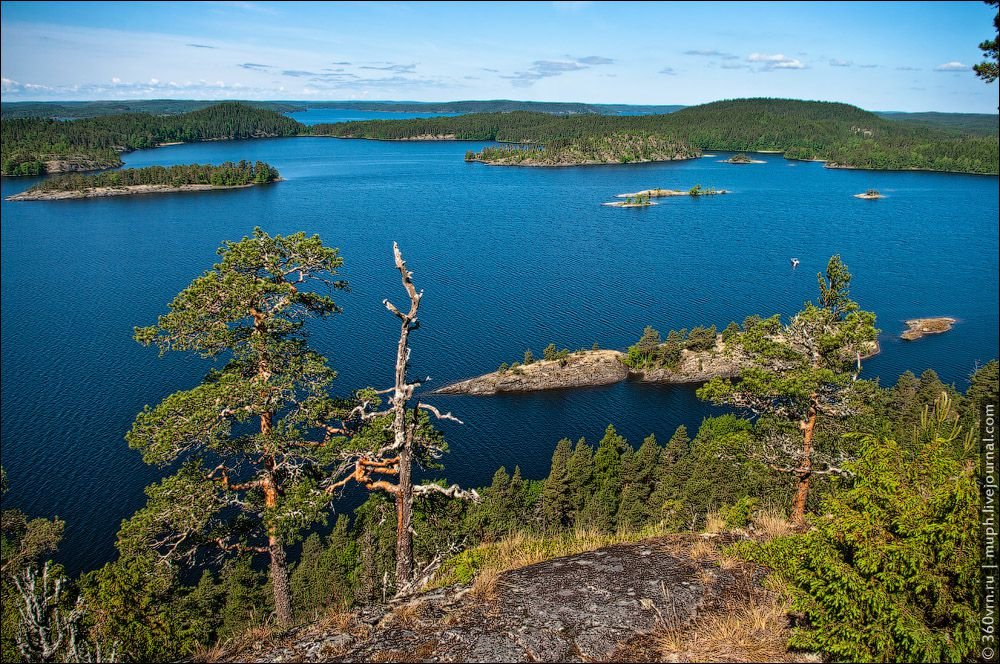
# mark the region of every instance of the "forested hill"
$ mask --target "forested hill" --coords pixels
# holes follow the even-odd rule
[[[438,113],[468,113],[530,111],[558,114],[606,114],[610,115],[661,114],[676,111],[684,106],[677,105],[592,104],[573,102],[547,102],[504,100],[478,100],[434,102],[388,101],[349,100],[345,101],[242,101],[238,103],[279,112],[295,112],[310,109],[339,109],[359,111]],[[0,107],[3,118],[40,117],[63,119],[75,119],[126,113],[149,113],[159,115],[171,115],[185,113],[222,103],[221,101],[160,99],[154,100],[81,101],[67,102],[3,102]]]
[[[783,152],[787,158],[828,160],[831,165],[873,169],[919,169],[985,173],[998,173],[998,145],[995,138],[967,135],[906,122],[890,120],[847,104],[776,99],[744,99],[717,102],[686,108],[670,114],[638,116],[574,115],[562,116],[525,112],[480,114],[407,120],[383,120],[317,125],[310,128],[313,134],[376,139],[443,138],[539,143],[562,139],[580,139],[617,133],[655,135],[690,144],[695,149],[743,151],[770,150]]]
[[[997,137],[1000,132],[1000,117],[996,114],[956,113],[923,112],[919,113],[901,112],[877,112],[879,116],[887,119],[905,122],[942,129],[949,129],[957,133]]]
[[[235,102],[227,102],[192,112],[171,116],[156,116],[145,113],[132,113],[69,121],[35,118],[3,119],[0,123],[0,167],[4,175],[35,175],[47,172],[72,171],[121,166],[120,153],[137,149],[153,147],[161,143],[285,136],[297,135],[304,129],[303,125],[278,112],[256,108]]]
[[[80,101],[40,102],[0,102],[0,114],[6,119],[35,117],[68,120],[129,113],[147,113],[155,115],[177,115],[203,109],[223,103],[238,103],[257,108],[284,113],[305,110],[306,106],[301,103],[273,101],[203,100],[153,99],[149,100]]]

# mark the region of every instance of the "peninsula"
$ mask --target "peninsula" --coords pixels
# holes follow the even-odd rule
[[[249,187],[281,180],[278,171],[268,164],[259,161],[255,163],[241,161],[236,163],[226,162],[218,166],[196,164],[166,167],[158,166],[112,171],[91,175],[66,175],[50,178],[19,194],[7,197],[7,201],[61,200],[159,193],[202,191]]]
[[[738,335],[750,335],[764,339],[776,349],[784,347],[786,351],[795,351],[797,342],[782,328],[778,315],[767,319],[747,318],[742,328],[733,322],[720,335],[714,326],[670,331],[665,340],[661,340],[659,332],[648,326],[641,339],[626,351],[602,350],[555,351],[555,346],[550,346],[542,360],[534,360],[530,352],[526,353],[525,363],[503,364],[499,370],[439,388],[437,394],[462,394],[486,396],[504,393],[522,393],[555,389],[567,389],[608,385],[627,380],[638,382],[665,384],[694,384],[707,382],[717,377],[737,378],[753,361],[738,341]],[[881,351],[877,342],[871,342],[862,353],[861,360],[872,357]],[[775,366],[783,366],[782,354],[776,350],[773,355]]]

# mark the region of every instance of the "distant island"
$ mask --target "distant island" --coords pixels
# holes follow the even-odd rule
[[[616,198],[626,198],[640,196],[645,196],[655,198],[659,197],[688,196],[718,195],[730,193],[728,190],[720,189],[716,189],[713,187],[704,188],[699,184],[685,191],[659,188],[648,189],[633,193],[616,194]]]
[[[398,140],[415,136],[455,136],[454,140],[490,141],[548,147],[562,141],[576,142],[590,138],[603,138],[613,135],[660,136],[688,147],[691,151],[766,152],[782,153],[787,159],[827,161],[827,166],[875,170],[924,170],[995,174],[1000,170],[1000,152],[995,134],[961,133],[950,127],[886,118],[843,103],[758,98],[722,101],[684,108],[669,114],[625,116],[587,115],[558,116],[521,111],[396,120],[373,120],[313,125],[312,135],[389,140]],[[537,155],[505,155],[483,161],[509,163],[529,161]]]
[[[725,163],[736,164],[762,164],[766,161],[753,159],[744,153],[738,153],[730,158],[722,161]]]
[[[726,194],[730,191],[711,187],[703,188],[699,183],[687,190],[688,191],[657,188],[644,190],[632,193],[617,194],[616,198],[624,199],[624,201],[601,203],[605,206],[616,207],[641,207],[657,204],[649,199],[653,198],[681,196],[688,196],[695,197]]]
[[[866,192],[854,195],[855,198],[863,199],[868,200],[873,200],[885,198],[885,196],[875,189],[867,189]]]
[[[624,201],[619,201],[603,203],[604,206],[627,208],[634,207],[644,207],[658,204],[652,201],[650,192],[640,192],[635,194],[631,194],[619,195],[619,197],[624,197]]]
[[[913,319],[905,321],[909,328],[901,334],[899,338],[909,341],[916,340],[930,334],[937,334],[949,331],[958,320],[948,317],[935,317],[931,318],[923,318]]]
[[[47,179],[22,193],[7,197],[6,201],[57,200],[190,191],[201,191],[247,187],[270,183],[280,179],[278,171],[268,164],[259,161],[255,163],[241,161],[236,163],[226,162],[218,166],[193,164],[167,167],[159,166],[111,171],[92,175],[65,175]]]
[[[121,153],[180,142],[295,136],[319,136],[389,140],[469,140],[508,143],[511,147],[489,147],[467,154],[465,159],[495,165],[548,166],[639,163],[694,158],[706,151],[777,152],[789,159],[825,161],[825,167],[876,170],[921,170],[987,174],[1000,172],[1000,152],[996,135],[962,132],[933,118],[925,122],[888,119],[847,104],[779,99],[744,99],[715,102],[654,115],[608,115],[586,112],[558,114],[519,110],[412,119],[355,121],[307,126],[275,110],[281,104],[227,102],[172,116],[130,112],[72,120],[56,120],[49,117],[9,117],[6,112],[0,122],[0,173],[6,176],[29,176],[50,173],[96,170],[121,166]],[[481,108],[496,108],[495,102],[483,102]],[[462,108],[477,108],[471,102]]]
[[[304,126],[279,112],[233,102],[227,102],[196,111],[172,116],[155,116],[143,113],[131,113],[68,121],[45,118],[3,118],[0,122],[0,173],[7,176],[32,176],[44,174],[100,170],[122,166],[121,154],[140,149],[157,147],[166,144],[202,141],[295,136],[303,132]]]

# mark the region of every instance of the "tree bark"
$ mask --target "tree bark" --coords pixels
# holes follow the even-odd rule
[[[292,610],[289,577],[285,550],[282,543],[272,531],[268,539],[270,558],[270,572],[274,598],[276,621],[279,626],[286,627],[292,624]]]
[[[799,423],[803,433],[803,453],[801,462],[795,472],[797,479],[797,488],[792,511],[792,521],[797,525],[805,525],[805,510],[812,470],[812,461],[811,457],[813,440],[817,411],[815,403],[816,395],[811,395],[811,403],[806,420]]]
[[[286,554],[283,544],[273,528],[268,529],[268,552],[270,556],[270,573],[274,598],[276,621],[279,626],[286,627],[292,624],[292,611],[290,591],[290,584],[287,565]],[[269,472],[263,484],[265,499],[265,507],[269,509],[276,507],[277,501],[277,490]]]
[[[409,444],[400,450],[398,491],[395,496],[397,513],[396,572],[396,585],[397,593],[410,583],[413,574],[412,525],[413,489],[411,476],[412,464],[412,451]]]

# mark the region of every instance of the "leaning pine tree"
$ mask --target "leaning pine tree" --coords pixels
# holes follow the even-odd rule
[[[814,440],[817,418],[822,415],[841,416],[848,414],[852,386],[860,371],[862,357],[876,350],[877,331],[873,313],[860,310],[849,296],[850,274],[838,255],[830,259],[825,274],[818,274],[820,294],[817,304],[810,302],[783,327],[778,316],[763,320],[749,318],[743,331],[733,336],[728,343],[746,359],[747,365],[738,380],[715,378],[698,390],[698,396],[716,403],[744,408],[756,414],[795,423],[802,434],[797,440],[779,433],[763,441],[757,453],[773,470],[791,474],[797,483],[792,509],[792,521],[803,525],[810,480],[814,475],[847,473],[836,460],[824,459],[818,466]]]
[[[339,309],[328,293],[347,285],[333,278],[342,262],[337,250],[324,246],[318,236],[271,236],[256,228],[253,236],[220,248],[221,261],[185,288],[153,326],[136,329],[135,340],[167,350],[188,351],[225,361],[221,368],[211,370],[199,386],[175,393],[139,414],[126,438],[131,446],[141,451],[146,462],[163,466],[184,459],[178,472],[147,488],[148,504],[122,525],[118,541],[123,554],[156,552],[163,561],[191,561],[199,549],[209,547],[221,555],[245,553],[268,556],[277,623],[287,625],[293,620],[285,549],[310,525],[324,520],[330,497],[318,487],[325,458],[338,431],[325,424],[334,408],[327,391],[334,376],[324,357],[309,349],[302,327],[305,317],[331,315]]]

